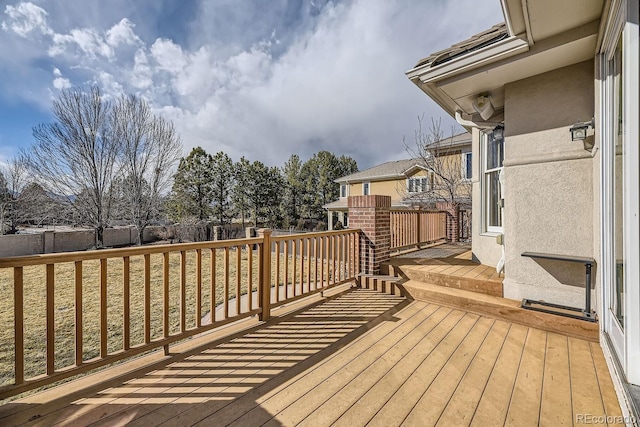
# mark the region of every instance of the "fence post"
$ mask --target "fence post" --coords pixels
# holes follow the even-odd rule
[[[258,230],[258,236],[263,240],[262,247],[262,255],[260,261],[261,264],[259,270],[259,293],[258,297],[260,306],[262,311],[259,315],[259,319],[262,321],[267,321],[270,317],[271,287],[271,242],[270,238],[272,233],[271,229],[262,228]]]
[[[422,220],[422,210],[420,206],[415,207],[415,213],[414,215],[416,219],[416,230],[415,228],[417,238],[416,247],[418,250],[421,246],[422,240],[421,224]]]

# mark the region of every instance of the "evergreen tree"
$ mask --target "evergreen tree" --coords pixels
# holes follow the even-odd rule
[[[247,217],[250,213],[249,195],[248,195],[251,183],[250,171],[251,163],[243,156],[234,166],[234,170],[235,184],[231,195],[231,199],[235,209],[236,213],[240,215],[243,229],[245,228]]]
[[[281,193],[284,181],[278,167],[269,168],[259,161],[254,161],[249,168],[250,184],[248,194],[249,205],[253,214],[254,222],[256,226],[263,224],[273,227],[279,226],[281,222],[280,209],[279,211]]]
[[[352,158],[344,155],[339,158],[327,151],[320,151],[313,156],[303,165],[301,173],[304,183],[305,192],[304,201],[304,212],[306,217],[318,220],[324,219],[324,211],[323,206],[339,198],[340,185],[334,181],[341,177],[352,173],[357,172],[357,164]]]
[[[218,152],[213,156],[211,164],[211,185],[213,192],[213,198],[212,213],[214,218],[216,218],[219,225],[224,225],[228,223],[233,216],[231,199],[231,195],[234,187],[234,165],[230,157],[226,154],[222,152]]]
[[[298,155],[292,154],[282,169],[282,173],[284,181],[284,191],[283,191],[281,208],[284,219],[284,223],[286,227],[297,224],[298,220],[301,216],[304,188],[304,183],[301,174],[303,165]]]
[[[174,176],[174,180],[169,208],[170,216],[175,220],[182,220],[188,218],[194,218],[200,220],[206,220],[210,218],[212,211],[211,207],[214,200],[214,192],[212,184],[213,157],[200,147],[195,147],[188,156],[181,159],[176,173]]]

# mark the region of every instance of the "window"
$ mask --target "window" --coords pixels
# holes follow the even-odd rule
[[[462,153],[462,174],[463,178],[467,180],[471,180],[472,178],[472,153],[470,152],[465,152],[467,153]]]
[[[503,138],[494,138],[493,132],[483,134],[484,170],[484,179],[483,192],[485,218],[485,230],[489,232],[502,232],[502,193],[500,179],[504,157],[504,142]]]
[[[426,177],[420,177],[416,178],[409,178],[407,184],[407,189],[409,193],[416,193],[425,192],[429,190],[429,179]]]
[[[369,182],[365,182],[361,185],[363,185],[363,195],[369,195],[370,193],[370,184]]]
[[[340,191],[340,197],[342,198],[344,198],[348,197],[349,193],[349,185],[347,184],[341,184]]]

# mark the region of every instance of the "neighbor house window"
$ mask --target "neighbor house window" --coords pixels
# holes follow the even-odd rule
[[[363,195],[369,195],[370,193],[370,184],[369,182],[365,182],[361,185],[363,185]]]
[[[348,184],[341,184],[340,192],[340,196],[341,198],[345,198],[348,197],[349,193],[349,188]]]
[[[472,178],[472,155],[471,151],[466,153],[462,153],[462,174],[463,178],[467,180],[471,180]]]
[[[484,172],[483,191],[485,219],[485,230],[489,232],[502,232],[503,221],[502,214],[502,197],[500,179],[500,174],[503,168],[504,150],[504,142],[503,138],[495,138],[493,132],[483,133]]]
[[[407,184],[407,189],[409,193],[418,193],[425,192],[429,190],[429,181],[427,177],[419,177],[415,178],[409,178]]]

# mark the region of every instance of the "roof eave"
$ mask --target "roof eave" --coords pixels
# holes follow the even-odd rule
[[[443,79],[459,73],[471,70],[478,67],[520,54],[529,50],[529,45],[524,36],[512,36],[491,45],[450,60],[441,64],[431,67],[429,63],[414,68],[409,70],[405,73],[410,80],[414,81],[418,80],[422,83],[428,83],[432,81]]]

